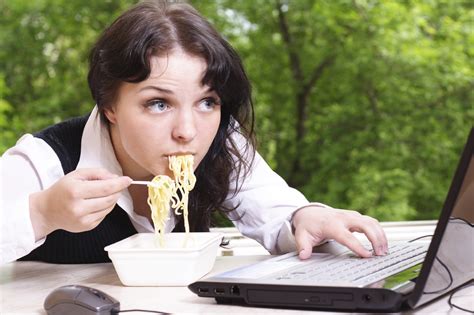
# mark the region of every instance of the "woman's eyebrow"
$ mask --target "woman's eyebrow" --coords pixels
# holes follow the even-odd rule
[[[214,88],[210,87],[205,88],[202,92],[204,94],[214,93],[217,94],[217,92]]]
[[[140,89],[139,92],[141,92],[147,90],[154,90],[167,94],[172,94],[170,95],[176,94],[171,90],[167,89],[156,86],[152,85],[154,86],[146,86]],[[202,94],[215,93],[216,93],[215,89],[214,89],[210,87],[206,87],[202,92]]]
[[[139,92],[141,92],[145,90],[150,90],[148,89],[156,90],[163,93],[168,94],[174,94],[174,92],[170,90],[166,89],[156,86],[147,86],[140,89]]]

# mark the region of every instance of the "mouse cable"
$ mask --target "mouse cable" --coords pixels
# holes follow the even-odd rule
[[[170,313],[159,311],[152,310],[136,309],[130,309],[128,310],[124,310],[112,311],[112,314],[116,314],[124,312],[141,312],[154,313],[158,314],[169,315]]]
[[[437,294],[449,289],[453,283],[454,281],[452,274],[450,270],[446,264],[440,259],[439,259],[436,255],[435,260],[439,262],[441,266],[445,269],[449,278],[449,282],[444,288],[429,292],[425,291],[423,291],[423,294]]]
[[[450,217],[449,221],[458,221],[456,222],[449,222],[452,223],[461,223],[469,225],[470,227],[474,227],[474,224],[470,222],[464,218],[460,217]]]
[[[462,218],[455,217],[451,217],[449,220],[450,222],[448,223],[453,224],[466,224],[472,227],[474,227],[474,224],[471,223]],[[432,234],[428,234],[418,237],[417,237],[408,241],[409,243],[425,238],[435,236]]]
[[[452,302],[452,298],[454,297],[454,294],[466,288],[474,285],[474,282],[472,282],[468,284],[460,287],[454,290],[451,293],[449,297],[448,302],[449,306],[463,311],[466,312],[474,314],[474,310],[471,310],[460,306]]]
[[[445,270],[446,271],[449,278],[449,283],[444,288],[429,292],[428,291],[424,291],[421,293],[426,294],[437,294],[449,289],[453,282],[453,278],[451,273],[448,267],[445,263],[438,258],[438,256],[435,256],[435,261],[438,261],[440,264]],[[410,240],[408,241],[409,243],[425,238],[429,237],[433,237],[433,235],[424,235]]]
[[[429,237],[433,237],[433,235],[431,234],[429,235],[425,235],[418,237],[415,238],[408,241],[408,243],[409,243],[425,238]]]

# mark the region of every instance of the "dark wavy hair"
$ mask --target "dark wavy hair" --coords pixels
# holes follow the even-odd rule
[[[255,154],[254,111],[251,99],[251,86],[239,56],[227,41],[190,5],[183,3],[160,1],[145,1],[134,6],[119,17],[103,32],[90,53],[90,65],[88,81],[92,96],[96,103],[102,120],[108,123],[103,111],[113,105],[117,95],[118,89],[123,82],[137,83],[147,79],[151,73],[150,57],[155,56],[166,56],[172,49],[179,47],[190,54],[204,58],[208,64],[201,84],[210,86],[221,98],[221,119],[217,134],[211,145],[209,150],[195,172],[197,178],[196,187],[190,192],[189,207],[189,222],[192,231],[208,231],[211,224],[211,213],[216,210],[228,212],[236,209],[224,207],[224,202],[231,190],[235,193],[240,189],[243,178],[247,175]],[[241,134],[245,140],[245,145],[237,144],[231,134]],[[183,231],[182,217],[175,230]],[[231,180],[235,181],[235,187],[230,187]]]

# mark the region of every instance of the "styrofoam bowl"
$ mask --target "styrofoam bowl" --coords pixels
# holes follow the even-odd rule
[[[164,237],[164,246],[160,247],[156,242],[156,237],[154,233],[139,233],[105,247],[122,284],[126,286],[186,286],[202,277],[212,269],[217,255],[217,251],[223,236],[223,233],[207,232],[191,232],[184,248],[183,246],[186,235],[185,233],[167,233]]]

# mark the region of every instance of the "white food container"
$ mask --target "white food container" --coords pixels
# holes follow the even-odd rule
[[[165,246],[156,245],[156,237],[154,233],[139,233],[110,245],[105,248],[123,285],[130,286],[186,286],[202,277],[212,269],[223,234],[210,232],[194,232],[189,234],[186,247],[182,247],[186,236],[186,233],[168,233],[164,235]]]

